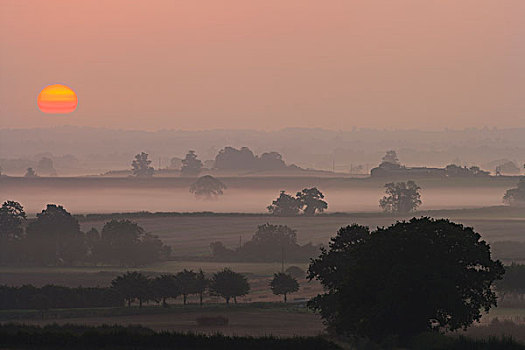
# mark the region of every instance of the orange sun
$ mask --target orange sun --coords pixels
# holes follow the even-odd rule
[[[40,110],[45,113],[56,114],[65,114],[73,112],[76,109],[78,101],[77,97],[74,91],[65,85],[59,84],[47,85],[40,93],[38,96],[37,103]]]

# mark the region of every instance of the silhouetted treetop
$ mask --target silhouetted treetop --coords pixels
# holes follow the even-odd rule
[[[237,296],[243,296],[249,293],[250,289],[250,286],[245,276],[242,275],[233,271],[228,268],[226,268],[218,272],[213,275],[210,281],[210,292],[214,295],[220,296],[224,298],[228,305],[232,297],[237,304]]]
[[[22,225],[26,218],[26,214],[21,204],[15,201],[8,200],[3,203],[0,209],[0,239],[5,240],[18,240],[22,238],[23,234],[23,230]],[[6,244],[6,242],[2,241],[2,245]]]
[[[236,149],[232,147],[225,147],[224,149],[220,150],[215,159],[214,167],[218,169],[229,170],[277,170],[286,168],[286,165],[279,153],[275,152],[271,152],[263,153],[260,157],[255,155],[248,147],[243,147],[240,149]]]
[[[181,174],[184,176],[197,176],[200,172],[202,168],[202,161],[198,159],[196,154],[194,150],[190,150],[182,161]]]
[[[525,177],[521,177],[518,183],[516,188],[514,188],[507,190],[503,198],[504,203],[514,206],[525,206]]]
[[[323,212],[328,206],[327,202],[323,200],[325,195],[315,187],[311,188],[304,188],[301,192],[297,192],[296,197],[300,204],[303,211],[305,215],[310,216],[314,215],[314,214]]]
[[[24,176],[25,177],[31,178],[34,177],[38,177],[37,173],[36,173],[32,167],[28,167]]]
[[[223,190],[227,188],[221,181],[210,175],[206,175],[201,177],[194,183],[190,187],[189,191],[194,194],[198,198],[213,199],[223,194]]]
[[[296,198],[291,195],[286,193],[285,191],[281,191],[279,197],[273,201],[271,205],[266,208],[271,214],[279,216],[294,216],[299,214],[301,207],[301,202]]]
[[[415,210],[422,204],[420,192],[419,192],[421,188],[413,181],[404,182],[390,183],[385,184],[385,191],[387,195],[380,199],[379,204],[382,209],[386,212],[403,214],[411,212]]]
[[[154,168],[150,166],[151,162],[152,161],[148,159],[148,154],[144,152],[140,152],[142,153],[136,155],[134,160],[132,162],[132,172],[134,176],[139,177],[149,177],[153,176],[154,172]]]
[[[297,292],[299,289],[299,285],[296,279],[287,273],[279,272],[280,273],[275,273],[273,278],[270,283],[271,291],[272,289],[273,294],[278,295],[283,295],[284,301],[286,304],[287,300],[287,295],[291,293]]]
[[[399,159],[398,159],[396,151],[392,150],[390,150],[386,152],[387,153],[383,156],[382,161],[384,163],[388,163],[393,164],[400,165]]]

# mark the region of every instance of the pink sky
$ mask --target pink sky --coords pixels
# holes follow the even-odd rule
[[[369,0],[363,1],[247,0],[165,0],[136,1],[122,0],[1,0],[0,5],[0,127],[38,127],[70,125],[131,129],[196,129],[229,128],[278,129],[286,127],[319,127],[331,129],[350,129],[354,127],[403,128],[525,127],[525,0]],[[68,115],[45,115],[37,109],[36,98],[42,87],[53,83],[64,83],[76,91],[79,103],[76,111]]]

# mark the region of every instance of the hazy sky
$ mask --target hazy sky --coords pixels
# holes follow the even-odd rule
[[[525,2],[521,0],[343,0],[314,1],[302,0],[155,0],[141,1],[119,0],[1,0],[0,8],[0,127],[38,127],[68,125],[136,129],[175,129],[319,127],[334,129],[349,129],[353,127],[408,128],[523,127],[525,123]],[[36,101],[39,90],[51,83],[63,83],[75,90],[79,101],[78,109],[70,115],[46,115],[38,110]]]

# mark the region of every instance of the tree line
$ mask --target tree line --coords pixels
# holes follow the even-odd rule
[[[0,309],[31,309],[44,310],[56,308],[120,307],[124,305],[131,307],[132,303],[136,303],[141,307],[148,302],[153,302],[168,308],[168,301],[181,297],[184,306],[188,301],[188,296],[195,295],[199,297],[199,305],[203,304],[204,295],[217,296],[223,298],[227,305],[232,300],[237,304],[237,298],[248,294],[250,290],[250,284],[245,276],[226,268],[207,277],[201,269],[197,272],[186,269],[175,274],[164,274],[154,277],[149,277],[140,272],[128,272],[113,279],[109,287],[80,287],[72,288],[54,285],[47,285],[40,288],[30,285],[25,285],[18,287],[0,285]],[[275,295],[282,295],[285,303],[289,294],[299,290],[299,284],[296,278],[285,272],[275,273],[269,284],[270,288]]]
[[[208,167],[220,170],[284,170],[289,168],[296,169],[301,169],[293,165],[288,167],[282,159],[282,155],[276,152],[267,152],[257,156],[247,147],[243,147],[239,149],[231,147],[225,147],[219,151],[214,160]],[[189,150],[183,159],[174,157],[171,160],[170,168],[179,168],[182,176],[198,176],[204,167],[204,163],[199,158],[194,150]],[[151,165],[148,153],[142,152],[135,156],[131,164],[131,168],[133,176],[140,177],[149,177],[154,176],[155,170]]]
[[[11,263],[34,263],[46,265],[69,265],[77,263],[106,264],[113,264],[127,266],[138,266],[166,259],[171,253],[171,248],[167,246],[157,237],[146,232],[137,224],[129,220],[111,220],[105,223],[100,232],[93,228],[86,232],[81,232],[78,220],[60,205],[48,204],[42,212],[37,214],[37,219],[28,222],[25,211],[20,203],[13,201],[5,201],[0,209],[0,261]]]

